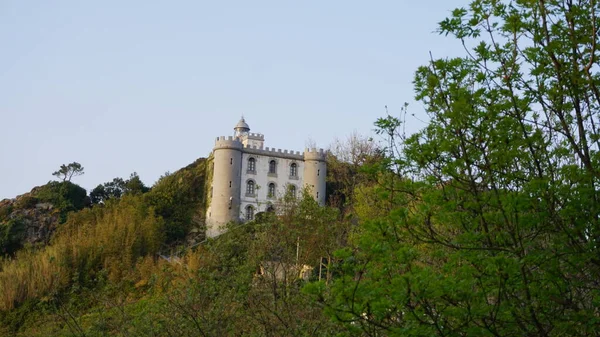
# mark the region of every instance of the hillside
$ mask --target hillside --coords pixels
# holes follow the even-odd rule
[[[46,245],[59,224],[65,221],[68,213],[73,211],[77,211],[90,206],[90,201],[84,189],[70,182],[49,182],[48,184],[34,188],[29,192],[12,199],[3,199],[0,203],[0,255],[11,255],[24,246]]]
[[[288,323],[299,326],[327,324],[327,320],[314,305],[309,305],[298,281],[319,278],[313,274],[322,256],[333,253],[340,228],[329,226],[336,221],[336,211],[319,207],[311,197],[284,201],[286,212],[282,218],[269,213],[258,215],[256,222],[234,228],[216,240],[204,240],[202,227],[206,201],[206,179],[212,174],[208,169],[210,161],[201,158],[188,166],[163,177],[151,188],[142,193],[107,193],[112,182],[95,189],[91,199],[99,202],[89,203],[90,198],[80,193],[88,202],[77,207],[57,208],[58,202],[50,203],[39,191],[58,187],[82,190],[74,184],[52,182],[6,203],[9,210],[2,219],[11,219],[23,214],[28,215],[27,223],[44,224],[49,217],[53,222],[45,240],[33,245],[28,244],[30,235],[19,236],[23,243],[11,252],[13,258],[0,263],[0,331],[4,335],[25,336],[124,335],[129,331],[143,334],[147,330],[159,335],[194,335],[200,331],[220,335],[236,330],[263,334],[271,330],[286,334],[272,305],[299,309],[296,305],[308,306],[302,310],[307,317],[287,316]],[[241,318],[248,313],[244,307],[250,307],[256,319],[268,319],[260,327]],[[211,322],[199,329],[198,320]]]
[[[600,99],[599,4],[593,1],[472,1],[468,7],[455,9],[437,28],[466,49],[462,57],[431,58],[414,72],[414,91],[427,116],[415,133],[407,133],[408,105],[373,122],[381,143],[355,136],[330,148],[327,179],[328,205],[321,207],[306,189],[298,198],[290,192],[277,201],[277,209],[257,214],[251,222],[229,223],[224,234],[214,238],[202,237],[212,159],[201,159],[174,173],[164,175],[153,187],[145,187],[136,174],[98,185],[87,198],[84,190],[68,181],[52,182],[14,200],[3,201],[0,209],[2,254],[0,262],[0,336],[503,336],[599,336],[600,326]]]

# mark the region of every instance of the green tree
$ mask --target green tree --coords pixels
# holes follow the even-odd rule
[[[58,171],[55,171],[55,172],[51,174],[57,177],[57,178],[62,179],[63,182],[67,181],[71,181],[72,177],[75,176],[79,176],[84,174],[84,168],[79,163],[75,162],[74,162],[67,165],[63,164]]]
[[[123,195],[125,187],[125,181],[121,178],[114,178],[112,181],[101,184],[94,188],[90,193],[90,198],[92,203],[95,204],[103,203],[110,199],[114,198],[118,199]]]
[[[117,199],[126,194],[133,194],[133,195],[146,193],[150,190],[141,180],[138,174],[135,172],[130,175],[130,177],[127,181],[120,178],[114,178],[112,181],[100,184],[90,192],[90,198],[92,203],[95,204],[103,203],[110,199]]]
[[[350,331],[367,335],[558,336],[585,336],[597,334],[600,296],[599,221],[598,168],[600,95],[598,65],[598,4],[594,1],[516,1],[474,0],[469,7],[454,10],[451,17],[440,23],[440,33],[453,36],[465,47],[465,57],[450,59],[432,59],[429,65],[418,69],[414,80],[417,96],[423,103],[430,117],[429,125],[404,141],[398,120],[392,117],[380,119],[377,124],[390,140],[390,165],[387,171],[397,175],[396,179],[384,180],[381,197],[389,201],[390,210],[387,215],[365,221],[354,235],[353,247],[339,252],[341,274],[328,293],[321,293],[333,317],[343,322]]]
[[[145,185],[142,181],[137,172],[133,172],[128,180],[125,181],[124,186],[124,193],[135,194],[142,194],[147,192],[151,189]]]

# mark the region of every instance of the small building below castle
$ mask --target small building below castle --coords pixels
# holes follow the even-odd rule
[[[276,211],[277,201],[287,194],[293,197],[300,197],[302,189],[307,188],[312,197],[321,205],[325,204],[326,153],[321,149],[306,149],[302,152],[265,147],[265,138],[263,134],[249,132],[250,128],[243,117],[236,125],[232,136],[221,136],[216,138],[212,154],[213,162],[213,175],[210,202],[206,212],[207,237],[216,237],[224,232],[223,226],[230,222],[252,221],[258,212]]]

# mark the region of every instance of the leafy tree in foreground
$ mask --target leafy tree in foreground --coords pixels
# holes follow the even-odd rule
[[[63,182],[67,181],[71,181],[72,177],[75,176],[79,176],[84,174],[84,168],[83,168],[80,163],[74,162],[67,165],[63,164],[58,171],[55,171],[55,172],[51,174],[57,177],[57,178],[62,179]]]
[[[600,294],[599,162],[600,82],[598,58],[599,7],[595,1],[516,1],[474,0],[467,9],[455,9],[450,17],[440,23],[440,33],[453,36],[465,46],[466,57],[434,60],[417,71],[414,83],[418,99],[423,102],[430,117],[429,125],[394,148],[390,171],[411,179],[394,179],[381,186],[380,197],[389,200],[392,206],[389,214],[366,221],[355,234],[353,248],[337,253],[344,261],[340,268],[341,275],[328,292],[321,292],[330,314],[345,325],[351,333],[370,335],[513,336],[583,336],[598,335]],[[398,119],[389,116],[376,122],[383,134],[398,139]]]

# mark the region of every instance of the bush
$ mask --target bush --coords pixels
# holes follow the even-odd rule
[[[73,211],[80,210],[89,204],[89,199],[87,196],[87,191],[81,187],[68,181],[60,182],[53,181],[41,187],[35,196],[39,201],[52,203],[60,212],[60,222],[62,223],[66,221],[66,216],[68,212]]]
[[[194,215],[199,214],[203,215],[205,208],[205,191],[206,169],[206,161],[203,157],[192,164],[172,174],[162,176],[149,192],[144,195],[146,202],[153,206],[157,215],[161,216],[165,221],[165,229],[167,237],[167,242],[171,243],[182,240],[192,227]]]
[[[17,208],[26,209],[34,208],[39,201],[39,199],[33,196],[29,195],[26,195],[21,197],[16,201],[15,205]]]
[[[22,247],[22,242],[25,236],[26,230],[25,224],[22,219],[18,218],[13,219],[9,219],[8,221],[0,223],[0,255],[11,255],[15,253],[18,249]]]
[[[12,205],[6,205],[1,207],[0,208],[0,221],[1,221],[8,218],[8,216],[12,213],[13,207]]]
[[[163,229],[163,220],[154,216],[153,210],[145,205],[139,196],[129,196],[114,202],[108,202],[105,207],[94,207],[69,215],[68,220],[57,230],[50,245],[38,250],[24,250],[17,252],[14,259],[0,261],[0,311],[9,310],[26,300],[64,292],[70,285],[93,286],[105,274],[110,281],[116,282],[127,278],[141,257],[156,255],[164,240]],[[14,231],[20,228],[18,222],[13,222],[9,228]]]

